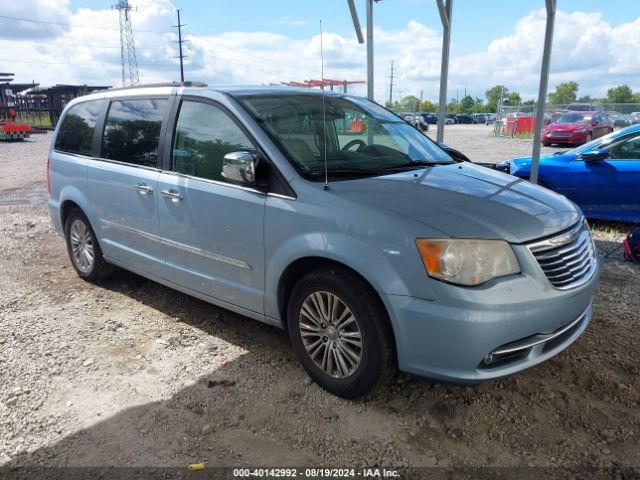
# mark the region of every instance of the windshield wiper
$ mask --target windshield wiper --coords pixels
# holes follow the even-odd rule
[[[343,175],[341,174],[348,175],[357,174],[374,175],[379,173],[379,170],[365,169],[358,168],[354,167],[332,167],[327,169],[327,173],[330,175]],[[324,175],[326,170],[320,169],[307,172],[311,175]]]
[[[432,161],[428,162],[408,162],[394,165],[390,166],[384,167],[380,170],[388,171],[404,169],[411,168],[422,168],[439,165],[448,165],[454,163],[449,161]]]

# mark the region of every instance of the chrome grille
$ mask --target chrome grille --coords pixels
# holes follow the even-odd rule
[[[529,244],[529,248],[552,285],[557,288],[565,290],[577,287],[587,282],[595,273],[597,266],[596,250],[585,220],[568,231],[554,237]]]

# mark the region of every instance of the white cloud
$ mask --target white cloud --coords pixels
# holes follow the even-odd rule
[[[70,14],[69,4],[69,0],[31,0],[27,1],[6,1],[1,3],[0,14],[5,16],[17,18],[27,18],[49,23],[44,23],[28,22],[17,20],[11,20],[10,28],[5,28],[2,32],[2,37],[15,38],[20,38],[43,39],[56,37],[70,27],[62,25],[56,25],[56,23],[65,23]],[[9,25],[5,21],[4,26]]]
[[[309,23],[307,20],[294,18],[290,17],[283,17],[277,21],[278,24],[287,26],[292,27],[305,27],[309,25]]]
[[[2,13],[56,22],[64,25],[17,22],[9,24],[2,35],[12,39],[0,53],[1,69],[15,72],[17,81],[34,80],[43,84],[63,83],[120,85],[120,61],[118,15],[117,11],[84,8],[71,12],[68,0],[23,0]],[[320,78],[320,38],[317,34],[304,39],[271,32],[227,32],[208,36],[187,35],[186,53],[190,56],[186,68],[187,78],[207,81],[211,84],[264,84]],[[638,52],[640,48],[640,18],[615,26],[605,21],[600,14],[557,12],[550,87],[561,81],[574,80],[580,83],[580,94],[604,95],[611,86],[626,83],[640,91]],[[504,84],[532,99],[537,93],[545,20],[544,10],[537,10],[518,20],[511,35],[495,39],[486,47],[469,54],[457,55],[453,38],[449,86],[449,98],[465,88],[478,96],[494,84]],[[380,26],[375,30],[376,72],[376,95],[379,100],[387,99],[390,61],[394,59],[396,70],[396,92],[419,94],[424,89],[425,98],[436,99],[438,95],[441,39],[440,32],[411,20],[404,28],[390,30]],[[146,83],[178,79],[174,8],[170,0],[133,0],[137,9],[132,14],[141,80]],[[360,80],[365,78],[366,48],[356,42],[355,36],[326,31],[324,35],[325,73],[326,78]],[[352,86],[351,91],[364,95],[365,86]],[[280,18],[277,23],[298,22],[293,18]],[[16,60],[29,63],[10,62],[5,65],[2,60]]]

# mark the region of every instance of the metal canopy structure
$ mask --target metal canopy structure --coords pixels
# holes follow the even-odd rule
[[[366,37],[367,55],[367,96],[370,100],[374,100],[374,61],[373,38],[373,3],[381,0],[366,0],[367,39]],[[354,0],[347,0],[357,37],[360,44],[365,42],[355,6]]]
[[[443,29],[442,57],[441,62],[440,88],[439,93],[439,113],[437,123],[437,142],[443,142],[444,136],[445,117],[446,113],[449,59],[451,26],[452,14],[452,4],[453,0],[437,0],[437,3]]]
[[[348,81],[346,80],[334,80],[324,78],[326,79],[320,80],[312,79],[301,82],[296,81],[284,82],[282,84],[287,86],[307,88],[319,87],[320,88],[329,87],[332,92],[336,86],[342,86],[343,90],[343,93],[347,93],[347,89],[348,85],[357,84],[363,84],[367,83],[363,80]]]
[[[537,183],[539,166],[541,133],[544,123],[544,112],[546,103],[555,17],[557,6],[557,0],[545,0],[547,15],[544,46],[542,63],[534,138],[530,179],[531,183]],[[436,0],[443,29],[442,52],[439,98],[439,113],[438,118],[437,141],[442,143],[444,136],[450,44],[450,38],[452,19],[452,0]],[[365,0],[367,12],[367,83],[368,99],[374,99],[373,12],[373,3],[381,0]],[[365,43],[355,5],[354,0],[347,0],[359,44]]]
[[[548,80],[550,68],[550,63],[553,40],[553,36],[557,3],[557,0],[546,0],[547,17],[545,35],[538,99],[536,119],[534,134],[530,179],[532,183],[537,184],[538,180],[539,163],[541,146],[541,135],[544,124],[544,116],[548,86]]]

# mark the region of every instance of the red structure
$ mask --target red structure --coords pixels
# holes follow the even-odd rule
[[[332,92],[336,86],[342,86],[343,93],[347,93],[347,89],[348,85],[357,84],[365,84],[366,82],[362,80],[353,81],[328,79],[320,80],[310,79],[312,80],[306,80],[302,82],[293,81],[289,82],[283,82],[283,85],[295,87],[310,88],[318,87],[320,88],[325,87],[329,87]]]

